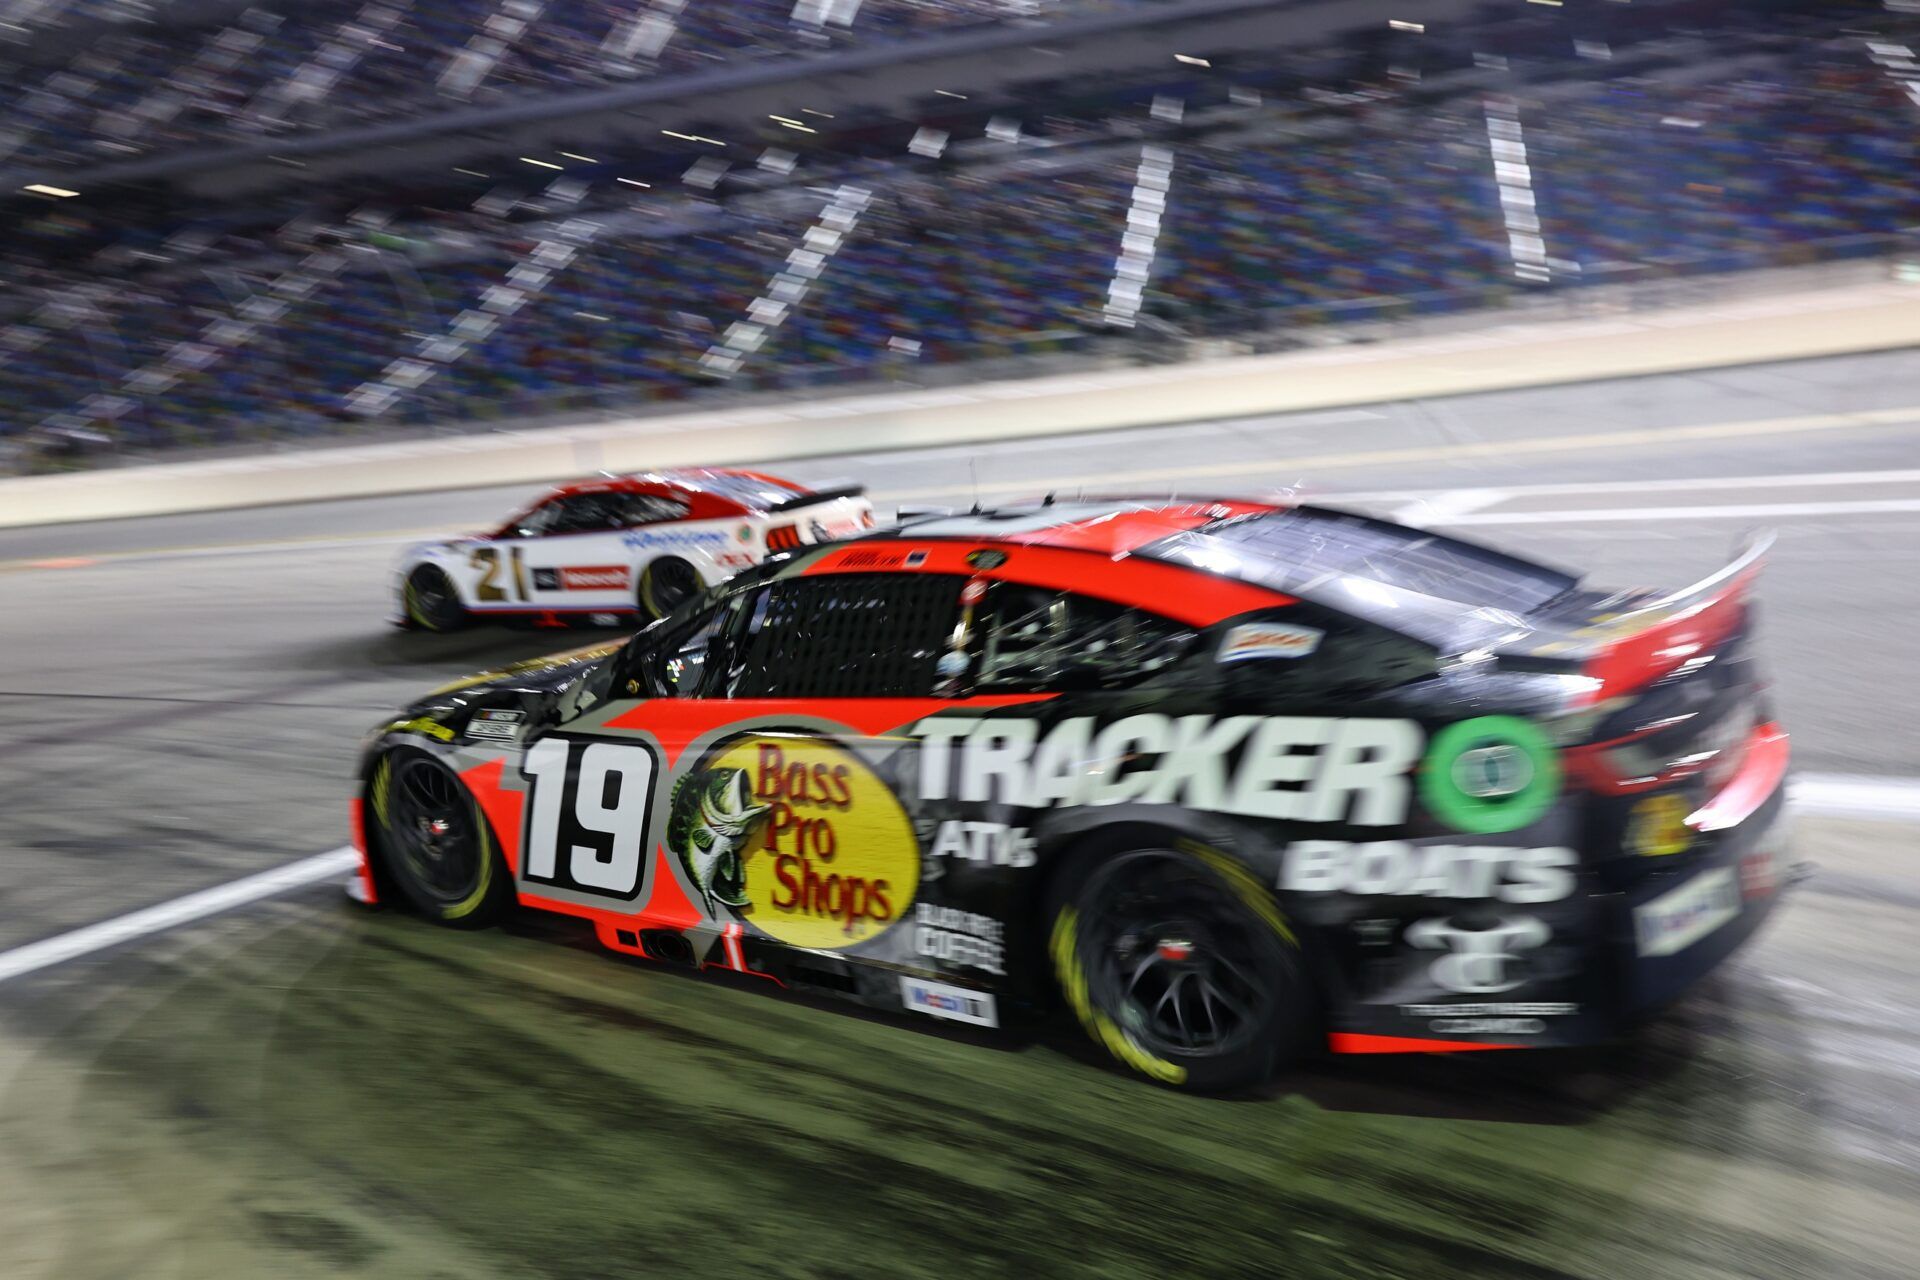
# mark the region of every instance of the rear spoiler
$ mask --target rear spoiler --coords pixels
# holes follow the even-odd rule
[[[799,493],[768,506],[764,511],[768,514],[776,514],[843,499],[861,497],[866,493],[865,486],[860,484],[848,484],[839,486]]]
[[[1771,530],[1748,537],[1729,563],[1692,585],[1633,608],[1617,616],[1579,629],[1574,638],[1586,642],[1580,671],[1592,684],[1575,697],[1579,705],[1591,705],[1642,688],[1721,645],[1742,623],[1751,590],[1776,539]]]

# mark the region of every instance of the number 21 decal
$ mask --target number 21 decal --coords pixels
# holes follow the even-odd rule
[[[523,549],[517,546],[508,548],[508,578],[505,590],[499,584],[502,564],[498,548],[483,545],[470,552],[469,567],[483,574],[475,587],[475,600],[484,603],[532,599],[528,587]]]
[[[527,752],[519,770],[531,785],[521,879],[603,897],[632,900],[642,889],[657,773],[657,760],[651,748],[639,744],[572,739],[554,736],[541,739]]]

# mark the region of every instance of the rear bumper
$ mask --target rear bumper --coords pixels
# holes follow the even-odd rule
[[[1556,974],[1543,963],[1537,979],[1498,994],[1438,1003],[1364,1005],[1336,1013],[1328,1048],[1339,1053],[1428,1052],[1577,1046],[1615,1037],[1675,1001],[1745,945],[1773,914],[1793,877],[1787,794],[1788,738],[1775,724],[1758,727],[1740,771],[1686,819],[1692,837],[1685,852],[1647,860],[1655,865],[1623,889],[1591,888],[1574,917],[1556,921]]]
[[[1622,965],[1616,1008],[1622,1022],[1631,1022],[1672,1002],[1746,943],[1774,912],[1790,876],[1790,826],[1786,807],[1787,737],[1776,725],[1760,727],[1742,769],[1716,796],[1687,819],[1696,843],[1680,867],[1648,876],[1622,897],[1614,922],[1612,946]]]

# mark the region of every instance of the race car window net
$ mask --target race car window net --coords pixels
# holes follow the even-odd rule
[[[1178,623],[1125,606],[1073,594],[1002,583],[994,588],[981,641],[976,686],[983,688],[1031,690],[1126,687],[1172,664],[1189,651],[1197,632]]]
[[[739,697],[920,697],[933,693],[936,662],[955,623],[961,576],[921,574],[848,574],[778,579],[748,598],[724,687],[711,696]]]
[[[1344,579],[1370,581],[1393,589],[1473,607],[1488,607],[1519,613],[1533,611],[1574,587],[1578,579],[1559,571],[1466,542],[1387,522],[1331,509],[1303,506],[1224,521],[1168,537],[1142,549],[1143,554],[1241,578],[1285,593],[1311,597],[1315,588]]]

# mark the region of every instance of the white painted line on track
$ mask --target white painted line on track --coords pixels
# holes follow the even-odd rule
[[[1593,522],[1782,518],[1802,516],[1837,515],[1853,516],[1920,513],[1920,498],[1852,501],[1769,503],[1514,512],[1483,511],[1429,522],[1451,526],[1488,525],[1565,524]]]
[[[1760,475],[1646,479],[1504,485],[1473,491],[1498,493],[1502,498],[1567,494],[1584,494],[1742,490],[1772,488],[1811,489],[1885,483],[1920,483],[1920,469],[1897,470],[1764,474]],[[1397,489],[1378,491],[1334,492],[1312,495],[1315,501],[1388,503],[1433,499],[1446,490]]]
[[[1394,511],[1391,519],[1418,528],[1426,528],[1436,524],[1458,523],[1460,518],[1506,500],[1509,495],[1503,491],[1487,489],[1461,489],[1436,494],[1410,503]]]
[[[1806,774],[1793,777],[1790,786],[1790,799],[1796,812],[1810,815],[1903,821],[1920,823],[1920,780],[1849,775]]]
[[[264,872],[0,953],[0,983],[8,980],[140,938],[146,937],[229,910],[348,872],[357,865],[359,854],[350,847],[344,847]]]

